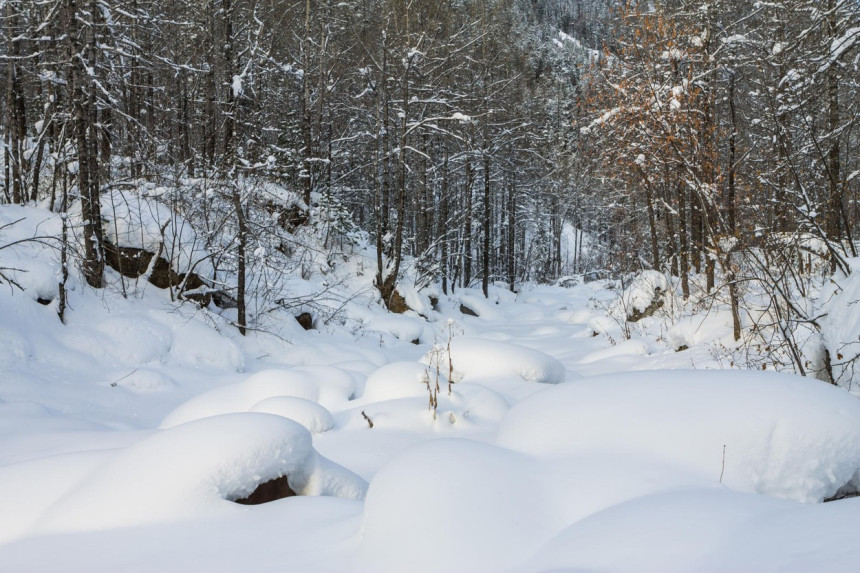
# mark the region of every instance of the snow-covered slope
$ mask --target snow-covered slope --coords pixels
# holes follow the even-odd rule
[[[860,402],[845,390],[791,375],[716,369],[727,362],[715,352],[731,333],[725,317],[657,316],[633,330],[617,315],[618,293],[601,281],[571,287],[525,287],[518,295],[491,287],[489,300],[469,288],[439,300],[433,309],[426,295],[403,288],[418,312],[389,316],[367,288],[371,277],[356,278],[366,252],[310,278],[304,293],[319,292],[324,280],[340,286],[323,290],[342,310],[332,321],[306,332],[286,313],[274,313],[244,338],[230,325],[230,312],[171,301],[167,292],[143,283],[123,291],[111,274],[107,289],[86,288],[73,270],[65,326],[56,317],[59,219],[38,208],[2,207],[0,225],[21,221],[0,231],[0,246],[39,235],[49,238],[0,248],[0,266],[6,279],[0,287],[0,564],[2,572],[121,572],[368,571],[530,572],[549,571],[853,571],[860,558],[852,533],[860,506],[857,499],[818,503],[860,486]],[[281,475],[298,495],[255,506],[232,503]],[[478,310],[479,317],[462,315],[460,305]],[[689,348],[678,353],[680,336]]]

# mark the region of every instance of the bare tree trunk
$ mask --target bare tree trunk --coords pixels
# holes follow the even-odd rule
[[[679,262],[679,273],[681,278],[682,292],[683,297],[686,301],[690,294],[689,283],[689,256],[687,226],[687,221],[686,190],[682,179],[677,185],[678,211],[678,220],[679,250],[678,254]]]
[[[309,208],[311,204],[311,195],[313,187],[312,174],[313,165],[312,130],[310,86],[310,68],[311,64],[310,45],[311,0],[305,0],[304,38],[302,40],[302,64],[303,68],[302,83],[303,88],[302,111],[302,129],[304,141],[303,185],[303,200]]]
[[[447,290],[449,263],[449,239],[450,235],[449,230],[449,171],[448,167],[449,161],[449,152],[445,146],[442,170],[442,179],[441,183],[439,215],[437,219],[437,224],[438,228],[437,235],[441,241],[441,277],[443,294],[447,294]]]
[[[469,285],[471,280],[472,236],[472,228],[473,202],[472,193],[473,171],[470,157],[466,157],[465,174],[466,179],[464,193],[465,207],[464,211],[463,252],[463,267],[462,286],[466,289]]]
[[[83,30],[78,29],[78,13],[77,0],[66,0],[66,28],[69,64],[70,68],[67,90],[72,108],[78,164],[78,182],[82,208],[84,249],[83,273],[86,281],[92,287],[99,288],[103,286],[104,259],[103,252],[103,233],[101,225],[99,172],[97,160],[97,122],[95,106],[95,87],[84,69],[83,61],[87,61],[92,69],[95,65],[95,31],[90,26]],[[89,8],[93,12],[98,9],[95,0],[93,0]],[[85,38],[80,38],[82,32]]]
[[[516,172],[512,169],[511,178],[511,182],[508,203],[508,241],[507,266],[509,287],[512,292],[515,292],[516,270],[516,211],[517,207],[516,198]]]
[[[482,265],[482,291],[485,297],[488,297],[488,289],[490,270],[490,261],[491,215],[491,196],[490,157],[488,152],[485,148],[483,162],[484,177],[483,210],[483,242]]]

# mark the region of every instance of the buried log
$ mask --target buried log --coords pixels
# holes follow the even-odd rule
[[[289,497],[298,495],[289,485],[287,476],[282,476],[258,485],[256,489],[246,497],[239,499],[233,500],[235,503],[245,505],[258,505]]]

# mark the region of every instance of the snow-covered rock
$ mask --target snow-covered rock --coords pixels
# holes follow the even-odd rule
[[[298,494],[362,498],[366,486],[361,478],[321,457],[314,451],[308,431],[299,424],[279,416],[257,413],[244,413],[211,417],[161,431],[117,453],[50,508],[35,527],[42,533],[66,533],[158,522],[237,511],[239,506],[228,502],[245,497],[261,484],[282,476],[288,476],[290,487]]]

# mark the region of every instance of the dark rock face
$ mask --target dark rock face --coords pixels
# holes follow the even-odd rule
[[[396,290],[394,290],[389,298],[388,298],[386,306],[390,312],[401,314],[406,312],[409,308],[403,296]]]
[[[313,316],[309,313],[305,312],[296,316],[296,320],[299,324],[305,330],[309,330],[313,329]]]
[[[131,247],[119,247],[107,241],[104,241],[105,262],[114,270],[129,278],[138,278],[146,272],[156,255],[143,249]],[[156,287],[164,289],[183,285],[182,292],[199,290],[206,291],[207,284],[196,273],[187,273],[179,274],[172,269],[169,262],[161,257],[157,257],[148,281]],[[202,306],[206,306],[211,300],[211,295],[205,292],[189,293],[182,297],[197,302]]]
[[[460,312],[464,315],[466,315],[478,317],[479,315],[475,311],[468,307],[462,304],[460,306]]]
[[[289,485],[287,476],[283,476],[261,484],[249,495],[244,498],[234,500],[235,503],[246,505],[257,505],[288,497],[296,496],[296,493]]]

